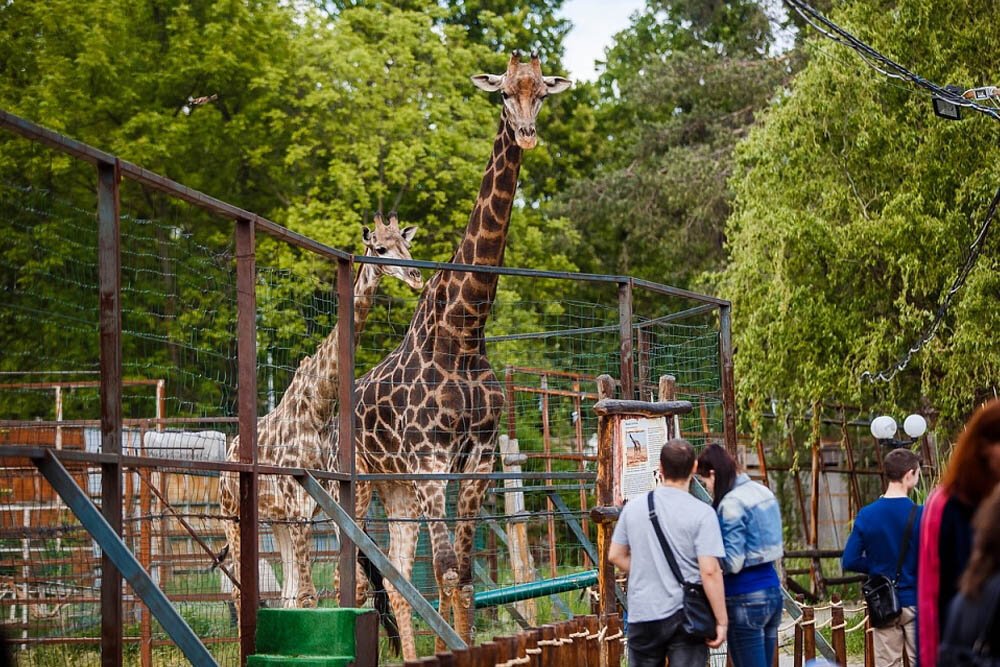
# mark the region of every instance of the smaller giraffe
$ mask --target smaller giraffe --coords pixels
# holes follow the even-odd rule
[[[330,445],[328,429],[337,398],[338,370],[338,324],[319,345],[315,353],[302,359],[279,404],[269,413],[258,420],[258,463],[277,466],[324,469],[328,461],[336,460],[326,452]],[[294,479],[286,475],[274,476],[261,476],[258,499],[259,519],[271,521],[276,544],[281,554],[283,576],[282,605],[288,607],[313,607],[317,604],[316,590],[311,577],[311,531],[308,526],[315,510],[315,503]],[[415,290],[424,287],[419,269],[389,265],[363,264],[358,270],[354,285],[355,346],[372,306],[375,292],[382,277],[388,275],[398,278]],[[376,213],[374,229],[363,228],[365,256],[411,260],[409,246],[418,227],[410,226],[400,229],[396,213],[390,213],[387,221]],[[239,482],[236,473],[222,473],[220,477],[220,497],[223,515],[238,515]],[[217,559],[221,562],[231,549],[234,562],[240,562],[239,526],[234,522],[226,522],[227,544]],[[226,458],[235,461],[239,459],[239,436],[230,443]],[[234,586],[233,595],[238,611],[240,599],[239,589]]]

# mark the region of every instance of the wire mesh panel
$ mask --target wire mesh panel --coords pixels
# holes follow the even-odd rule
[[[355,263],[351,304],[339,303],[336,255],[261,223],[276,236],[259,235],[250,250],[237,248],[232,223],[176,196],[126,180],[120,190],[123,518],[122,540],[221,665],[238,663],[242,564],[257,572],[259,600],[267,606],[332,606],[337,604],[341,532],[291,476],[302,468],[343,474],[348,435],[341,433],[340,378],[357,378],[354,499],[326,477],[323,486],[347,505],[357,500],[365,528],[427,599],[447,605],[443,592],[475,593],[477,636],[489,636],[590,612],[595,554],[587,512],[593,501],[598,374],[619,378],[627,396],[647,398],[662,374],[676,377],[677,398],[691,400],[696,410],[682,419],[681,432],[697,443],[722,437],[720,327],[709,310],[678,318],[691,299],[635,290],[622,279],[567,274],[479,275],[435,265],[421,270],[396,264],[422,255],[404,220],[381,216],[357,231],[357,249],[386,263]],[[0,252],[5,298],[0,306],[1,445],[78,451],[72,474],[93,502],[100,504],[102,423],[98,246],[93,171],[70,166],[43,187],[0,180],[0,208],[14,242]],[[99,661],[101,560],[98,547],[31,465],[9,448],[4,458],[0,518],[3,532],[0,605],[24,664],[86,663]],[[181,664],[185,658],[140,600],[124,585],[124,647],[128,663]],[[240,549],[239,474],[258,478],[259,537],[256,564]],[[232,464],[240,459],[240,389],[256,379],[257,472]],[[240,375],[240,338],[256,341],[255,374]],[[252,326],[240,325],[240,306],[250,290],[256,302]],[[236,267],[250,257],[255,263],[251,291]],[[420,653],[430,652],[433,638],[421,623]],[[350,320],[356,328],[354,342],[340,330]]]

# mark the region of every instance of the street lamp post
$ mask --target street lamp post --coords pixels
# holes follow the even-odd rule
[[[895,438],[898,427],[896,422],[892,417],[885,415],[874,418],[870,425],[871,434],[880,444],[893,449],[912,446],[926,431],[926,421],[924,417],[918,414],[911,414],[904,420],[903,428],[909,439],[901,440]]]

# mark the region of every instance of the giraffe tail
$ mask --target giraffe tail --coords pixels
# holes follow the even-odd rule
[[[386,632],[390,647],[396,657],[401,655],[401,640],[398,625],[389,603],[389,598],[384,583],[383,575],[362,551],[358,550],[358,563],[372,587],[374,594],[374,607]]]

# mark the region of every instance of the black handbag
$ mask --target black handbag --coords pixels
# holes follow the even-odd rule
[[[660,525],[654,508],[653,491],[647,497],[649,516],[668,563],[675,578],[681,585],[683,593],[683,607],[682,611],[684,616],[681,628],[685,633],[693,637],[712,640],[716,638],[717,623],[706,594],[701,583],[692,583],[684,580],[674,555],[668,543]]]
[[[897,562],[895,577],[891,580],[883,575],[869,575],[862,585],[862,592],[868,610],[869,620],[872,627],[879,628],[885,627],[891,623],[900,616],[902,609],[899,601],[896,587],[907,552],[913,525],[917,510],[915,505],[911,510],[903,537],[900,553]]]

